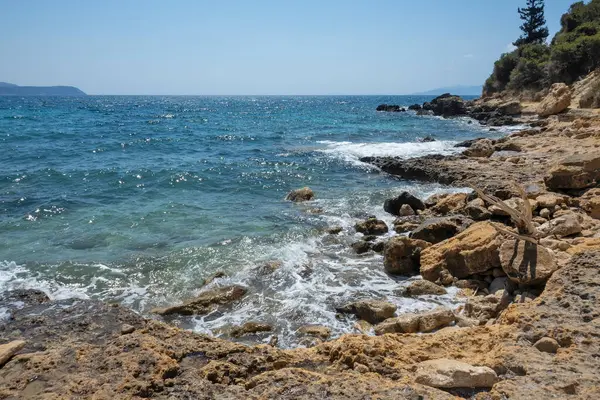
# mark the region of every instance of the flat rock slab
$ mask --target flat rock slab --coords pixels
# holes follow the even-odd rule
[[[17,340],[0,345],[0,367],[4,366],[10,359],[15,354],[19,351],[25,346],[26,342],[22,340]]]
[[[448,359],[438,359],[421,362],[417,366],[417,375],[415,381],[424,385],[439,388],[449,389],[456,388],[487,388],[492,387],[497,380],[497,375],[491,368],[482,366],[478,367],[460,361]]]

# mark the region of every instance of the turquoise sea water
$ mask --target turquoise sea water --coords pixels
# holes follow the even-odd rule
[[[353,231],[352,224],[370,214],[392,221],[382,210],[383,199],[407,189],[422,197],[444,190],[455,190],[438,185],[398,181],[358,161],[359,156],[394,155],[409,157],[433,153],[452,153],[454,142],[492,133],[468,119],[446,120],[407,113],[375,113],[378,103],[407,105],[424,102],[432,97],[384,96],[312,97],[91,97],[79,98],[0,98],[0,290],[28,287],[41,288],[56,298],[78,296],[120,302],[146,314],[151,307],[174,304],[195,294],[207,277],[219,270],[230,275],[214,284],[242,283],[250,288],[250,294],[230,312],[180,322],[182,326],[213,333],[224,327],[247,320],[263,320],[273,323],[287,344],[294,343],[294,330],[304,323],[325,323],[337,334],[352,330],[349,321],[336,319],[333,304],[358,296],[389,296],[402,309],[430,308],[444,298],[429,302],[393,297],[402,283],[384,274],[380,255],[355,256],[348,246],[360,236]],[[283,201],[288,190],[310,185],[318,199],[305,205]],[[255,269],[269,259],[283,262],[281,269],[264,277]],[[333,225],[344,227],[343,233],[334,237],[323,231]],[[437,141],[419,144],[418,138],[432,135]]]

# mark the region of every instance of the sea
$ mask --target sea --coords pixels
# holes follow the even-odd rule
[[[0,97],[0,291],[28,288],[44,290],[52,299],[87,298],[122,304],[150,318],[158,318],[150,312],[153,308],[178,304],[214,286],[241,284],[249,289],[242,301],[204,316],[188,317],[171,321],[186,329],[226,337],[230,327],[250,321],[270,323],[275,331],[252,340],[267,341],[276,334],[282,347],[301,346],[302,340],[296,329],[309,323],[330,326],[333,336],[355,332],[353,317],[336,314],[335,306],[359,298],[385,298],[397,305],[399,313],[427,310],[442,305],[456,305],[461,301],[451,289],[445,296],[403,297],[402,288],[415,278],[389,276],[384,272],[382,256],[373,252],[357,256],[349,246],[362,236],[353,229],[355,223],[373,214],[390,225],[395,218],[383,211],[383,201],[406,190],[423,199],[435,193],[465,190],[438,184],[400,180],[358,160],[364,156],[394,156],[408,158],[431,154],[454,154],[456,142],[477,137],[494,137],[506,133],[508,128],[493,131],[467,118],[445,119],[432,116],[419,116],[413,111],[397,113],[375,112],[378,103],[406,105],[432,100],[432,96],[236,96],[232,97],[154,96],[91,96],[83,97]],[[284,200],[290,190],[306,186],[315,190],[315,200],[305,203],[292,203]],[[219,271],[227,275],[205,285],[205,281]],[[340,235],[327,234],[327,227],[342,227]],[[265,271],[264,263],[276,262],[275,271]],[[436,139],[432,142],[420,142],[426,135]]]

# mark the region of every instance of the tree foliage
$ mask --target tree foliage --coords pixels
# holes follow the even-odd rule
[[[524,21],[520,28],[523,32],[523,35],[516,40],[513,44],[518,47],[529,44],[540,44],[544,43],[549,35],[549,33],[544,15],[544,0],[527,0],[527,7],[523,8],[518,8],[520,19]]]

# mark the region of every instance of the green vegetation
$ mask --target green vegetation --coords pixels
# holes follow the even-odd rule
[[[504,55],[495,63],[493,72],[486,82],[483,92],[489,94],[506,90],[519,91],[527,90],[536,91],[549,87],[552,83],[559,82],[571,83],[600,67],[600,0],[592,0],[586,4],[582,1],[573,4],[561,19],[561,29],[549,44],[544,43],[548,35],[543,14],[544,5],[543,0],[527,0],[527,7],[518,11],[524,22],[521,28],[524,34],[514,43],[517,49]]]

